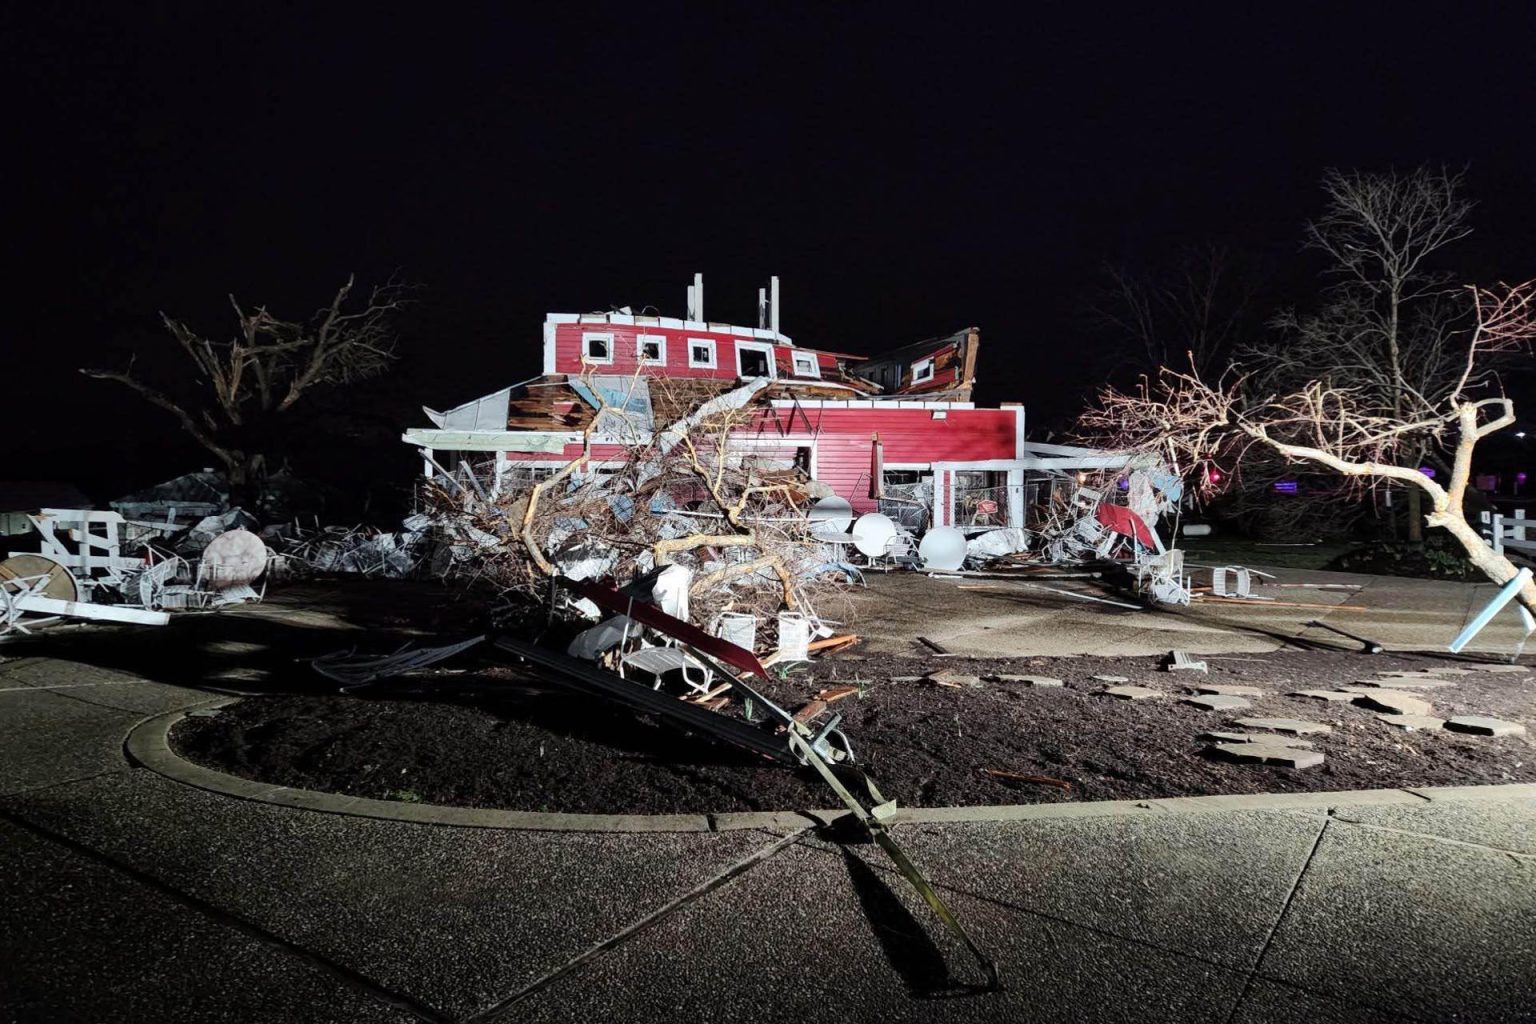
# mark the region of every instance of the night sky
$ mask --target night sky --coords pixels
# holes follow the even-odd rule
[[[755,324],[755,289],[781,275],[785,331],[802,345],[869,352],[974,324],[982,327],[981,401],[1024,400],[1038,426],[1073,412],[1105,355],[1082,307],[1104,260],[1151,262],[1182,245],[1216,241],[1254,255],[1270,268],[1265,301],[1311,303],[1318,260],[1297,250],[1324,168],[1407,168],[1426,161],[1467,167],[1476,233],[1451,256],[1466,279],[1521,279],[1536,273],[1534,9],[1483,16],[1372,5],[1353,14],[1274,4],[1268,16],[1170,14],[1087,5],[999,16],[988,6],[845,5],[835,12],[777,4],[707,7],[541,5],[561,14],[414,4],[391,11],[330,5],[113,4],[33,11],[6,5],[8,310],[2,477],[71,479],[99,498],[207,463],[169,418],[119,387],[75,374],[80,365],[123,366],[130,351],[164,349],[158,309],[223,336],[232,326],[225,294],[299,318],[324,301],[350,270],[371,282],[398,270],[424,287],[405,328],[400,371],[356,401],[372,431],[327,428],[306,455],[363,464],[346,445],[365,442],[384,473],[412,472],[398,429],[423,423],[412,404],[445,407],[538,372],[542,315],[632,305],[680,316],[690,275],[703,271],[710,319]]]

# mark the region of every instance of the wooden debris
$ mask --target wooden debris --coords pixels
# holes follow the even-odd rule
[[[1002,780],[1052,786],[1067,792],[1071,792],[1072,786],[1069,782],[1041,775],[1025,774],[1007,770],[984,768],[980,771],[985,775]]]
[[[794,721],[800,724],[806,724],[815,718],[827,709],[828,702],[821,699],[814,699],[793,714]]]
[[[859,693],[859,687],[852,685],[844,685],[822,689],[816,695],[816,699],[830,703]]]
[[[932,650],[935,654],[946,655],[951,654],[946,648],[934,641],[924,636],[916,636],[916,641]]]
[[[855,645],[860,642],[860,637],[855,633],[825,638],[811,642],[807,646],[808,652],[824,652],[829,653],[835,651],[842,650]]]

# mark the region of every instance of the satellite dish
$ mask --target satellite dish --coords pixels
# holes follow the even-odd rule
[[[867,513],[859,518],[853,525],[852,532],[855,548],[868,557],[877,557],[885,554],[889,543],[898,533],[895,523],[885,515],[878,513]]]
[[[253,582],[265,572],[268,554],[266,545],[254,534],[241,528],[218,534],[203,551],[198,577],[215,589],[221,590]]]
[[[955,527],[941,526],[928,531],[919,545],[918,554],[925,568],[940,571],[951,571],[961,568],[967,553],[967,541],[963,532]]]
[[[846,534],[853,519],[851,504],[845,498],[830,496],[817,501],[809,510],[810,532],[813,537],[819,539],[833,539],[827,535],[839,535]]]

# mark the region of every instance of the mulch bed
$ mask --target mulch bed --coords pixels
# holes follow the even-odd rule
[[[836,702],[857,756],[887,795],[908,806],[1003,804],[1536,781],[1536,745],[1530,736],[1504,738],[1398,731],[1361,707],[1286,696],[1291,691],[1348,685],[1384,670],[1456,667],[1456,659],[1298,651],[1207,658],[1210,674],[1162,672],[1157,658],[1041,658],[991,661],[959,658],[862,659],[855,654],[825,658],[768,684],[769,697],[795,709],[824,685],[859,682],[865,692]],[[561,692],[512,668],[483,667],[420,677],[367,696],[297,695],[251,697],[211,718],[186,718],[171,735],[174,749],[192,761],[237,775],[289,786],[369,797],[476,807],[590,813],[690,813],[834,807],[837,799],[811,772],[784,767]],[[1306,737],[1327,755],[1324,765],[1300,770],[1229,763],[1206,756],[1198,735],[1238,716],[1299,718],[1333,725],[1330,735]],[[1453,688],[1421,692],[1440,716],[1480,714],[1522,722],[1536,734],[1536,676],[1479,673],[1457,677]],[[1204,711],[1178,701],[1202,681],[1252,685],[1267,691],[1241,712]],[[1061,678],[1066,687],[1049,689],[996,681],[961,689],[898,679],[946,669],[964,674],[1034,674]],[[1096,674],[1118,675],[1170,694],[1162,699],[1123,701],[1104,696]],[[1061,780],[1071,789],[988,776],[987,769]]]

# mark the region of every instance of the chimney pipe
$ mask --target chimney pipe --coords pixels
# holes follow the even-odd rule
[[[702,273],[696,273],[694,277],[693,293],[694,297],[694,319],[703,322],[705,318],[703,299],[704,291]]]
[[[770,277],[770,329],[776,335],[780,335],[780,290],[779,279],[777,275]]]

